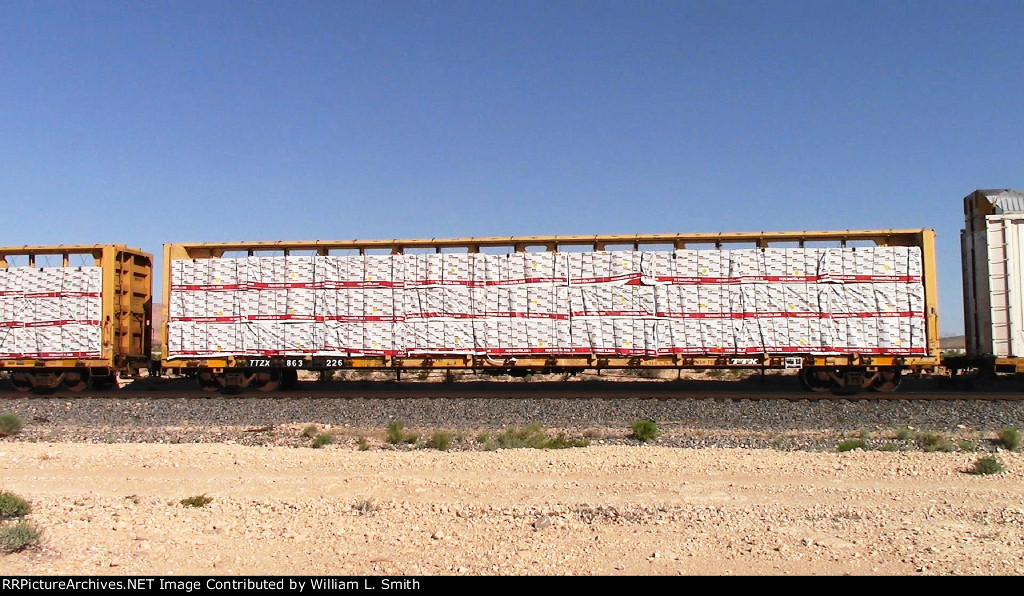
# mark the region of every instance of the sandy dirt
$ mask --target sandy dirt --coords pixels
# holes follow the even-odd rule
[[[321,449],[210,444],[109,444],[0,442],[1,488],[27,498],[33,508],[27,519],[43,531],[40,546],[0,557],[0,575],[411,575],[528,575],[823,574],[1023,574],[1024,562],[1024,457],[1016,453],[998,454],[1008,472],[988,477],[967,473],[979,455],[959,453],[885,452],[838,453],[600,445],[566,450],[521,449],[478,452],[359,450],[339,445]],[[204,508],[186,508],[179,501],[198,494],[213,498]]]

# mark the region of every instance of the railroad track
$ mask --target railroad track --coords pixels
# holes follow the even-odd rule
[[[808,392],[800,389],[795,377],[771,375],[738,380],[681,379],[677,380],[640,380],[609,376],[602,380],[593,379],[489,381],[485,380],[429,381],[362,380],[321,382],[307,379],[291,389],[266,392],[251,389],[231,395],[201,390],[194,381],[184,378],[143,378],[129,382],[120,388],[77,392],[62,390],[39,394],[17,392],[9,385],[0,384],[0,399],[30,397],[71,399],[82,398],[184,398],[207,399],[218,397],[238,399],[333,399],[422,399],[445,398],[476,399],[656,399],[781,400],[802,402],[844,400],[916,401],[952,400],[1024,401],[1024,383],[1010,378],[984,382],[967,377],[956,379],[946,377],[906,379],[899,391],[892,393],[866,391],[844,392]]]
[[[1024,428],[1024,401],[1009,383],[995,383],[970,391],[955,387],[934,387],[935,379],[914,380],[899,393],[841,396],[798,391],[792,378],[736,381],[620,382],[609,381],[525,382],[383,383],[379,381],[304,383],[289,391],[266,392],[250,391],[235,396],[202,391],[188,379],[144,379],[110,392],[56,392],[50,395],[33,395],[0,388],[0,413],[14,413],[24,422],[24,429],[14,437],[0,438],[0,446],[7,441],[138,443],[231,443],[309,448],[310,440],[303,430],[310,426],[337,434],[338,449],[356,449],[359,437],[368,437],[378,449],[411,449],[411,445],[392,446],[383,442],[388,425],[399,421],[418,435],[422,447],[436,431],[447,430],[459,437],[456,449],[482,450],[480,436],[536,423],[553,432],[591,439],[595,443],[632,443],[629,429],[637,419],[655,420],[660,430],[659,445],[693,448],[722,447],[834,450],[838,440],[871,435],[871,450],[893,441],[898,428],[924,431],[990,451],[999,446],[992,439],[1004,427]],[[914,449],[913,441],[902,441],[903,448]]]

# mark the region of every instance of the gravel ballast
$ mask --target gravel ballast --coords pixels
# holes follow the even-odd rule
[[[474,398],[275,398],[251,395],[244,397],[150,398],[134,395],[130,397],[15,397],[2,400],[3,412],[16,414],[23,421],[22,440],[105,442],[235,442],[252,445],[277,443],[290,437],[294,428],[311,424],[333,428],[345,435],[381,435],[392,420],[422,433],[442,429],[474,434],[538,422],[548,428],[614,441],[624,438],[633,422],[644,418],[656,422],[662,433],[658,444],[681,447],[767,447],[787,449],[819,449],[833,446],[838,439],[866,433],[883,439],[904,428],[943,434],[952,439],[975,440],[982,449],[987,439],[1004,427],[1024,428],[1024,401],[976,400],[930,400],[922,401],[833,399],[821,401],[704,398],[662,399],[546,398],[540,399]]]

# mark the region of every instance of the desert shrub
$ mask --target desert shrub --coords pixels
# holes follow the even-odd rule
[[[936,433],[921,433],[916,436],[916,441],[919,447],[926,452],[951,452],[955,451],[955,445],[949,440]]]
[[[330,433],[319,433],[314,439],[312,443],[312,448],[320,448],[326,446],[326,445],[335,443],[335,436]]]
[[[19,417],[14,414],[4,414],[0,416],[0,437],[12,436],[21,431],[23,425]]]
[[[914,433],[911,429],[907,428],[900,428],[895,433],[895,437],[899,440],[904,440],[902,441],[910,440],[914,438]]]
[[[185,507],[199,508],[203,507],[212,502],[213,498],[207,496],[204,494],[190,497],[181,500],[179,503]]]
[[[506,429],[497,435],[495,438],[498,447],[505,449],[516,448],[529,448],[538,446],[546,437],[543,432],[543,428],[538,424],[532,423],[524,427],[514,427]]]
[[[838,452],[843,452],[852,451],[856,449],[866,450],[867,448],[866,442],[862,439],[853,439],[849,440],[845,440],[838,443],[837,448]]]
[[[429,446],[440,451],[448,451],[453,441],[453,434],[445,431],[435,431],[429,441]]]
[[[892,452],[899,451],[900,447],[895,443],[889,442],[882,445],[879,449],[881,451],[888,452]]]
[[[980,475],[996,474],[1001,473],[1005,470],[1002,465],[995,457],[988,456],[978,459],[975,463],[972,473]]]
[[[12,524],[0,526],[0,553],[7,554],[18,552],[38,543],[40,532],[35,527],[24,521],[19,522]]]
[[[567,438],[564,433],[561,433],[555,437],[548,439],[543,448],[550,449],[560,449],[586,447],[590,445],[590,440],[586,438]]]
[[[543,426],[538,423],[531,423],[524,427],[516,427],[508,428],[497,435],[496,440],[500,448],[543,448],[547,440],[547,436]]]
[[[977,450],[977,445],[972,441],[963,439],[958,442],[958,446],[961,451],[968,452],[973,452]]]
[[[940,438],[937,442],[931,443],[924,447],[924,451],[929,452],[956,452],[956,445],[948,439]]]
[[[391,444],[399,444],[403,442],[404,437],[403,433],[404,429],[404,424],[398,421],[393,421],[388,424],[386,437],[386,441]]]
[[[0,519],[9,519],[21,517],[27,514],[30,510],[30,506],[28,502],[22,498],[10,492],[4,491],[0,493]]]
[[[1020,432],[1018,429],[1009,427],[1001,430],[999,434],[999,443],[1012,452],[1019,447],[1021,442]]]
[[[590,442],[587,438],[571,439],[562,434],[555,437],[549,437],[543,426],[538,423],[532,423],[524,427],[514,427],[506,429],[496,436],[493,441],[494,449],[501,448],[505,449],[520,448],[549,449],[559,449],[588,446]],[[492,442],[489,438],[485,445],[487,451]]]
[[[315,425],[312,424],[305,427],[302,432],[302,436],[306,438],[313,438],[317,435],[319,428]]]
[[[378,510],[380,508],[370,499],[360,499],[354,503],[353,510],[360,515],[367,515]]]
[[[368,443],[366,437],[360,436],[357,440],[357,446],[360,451],[367,451],[370,447]]]
[[[659,435],[659,430],[655,422],[648,420],[639,420],[632,423],[632,437],[643,442],[650,442],[656,439]]]

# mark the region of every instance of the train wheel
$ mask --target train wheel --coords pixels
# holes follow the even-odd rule
[[[212,373],[208,371],[203,371],[196,374],[196,378],[201,388],[205,391],[212,392],[217,391],[220,387],[220,385],[217,381]]]
[[[812,368],[802,368],[799,374],[799,380],[804,389],[814,392],[827,392],[832,390],[835,384],[828,369]]]
[[[30,378],[25,373],[12,373],[10,378],[15,390],[19,392],[28,392],[32,390],[32,383]]]
[[[872,381],[869,387],[872,391],[883,392],[894,392],[900,385],[902,378],[900,369],[897,368],[893,369],[883,369],[878,371],[876,376]]]
[[[86,390],[90,385],[90,376],[87,370],[76,371],[78,370],[69,372],[64,375],[63,384],[65,388],[73,392],[80,392]]]
[[[280,371],[276,369],[260,372],[255,374],[250,384],[259,391],[268,392],[276,390],[281,387],[282,381],[282,376]]]

